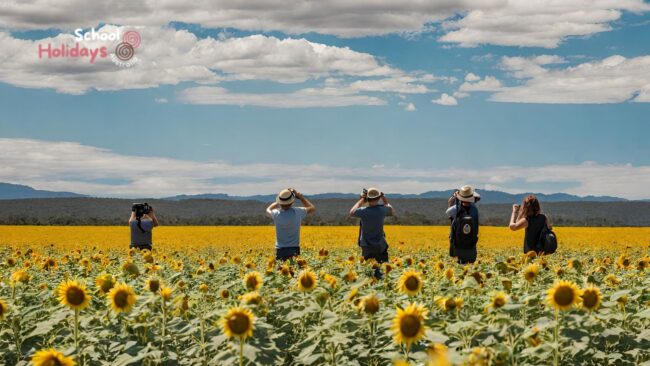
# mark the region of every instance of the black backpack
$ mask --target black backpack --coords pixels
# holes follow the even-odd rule
[[[540,236],[538,243],[538,247],[540,252],[542,252],[547,255],[555,253],[557,249],[558,245],[556,234],[549,227],[547,223],[545,223],[541,231]]]
[[[471,214],[471,211],[476,209],[472,207],[465,209],[460,203],[457,207],[457,211],[456,216],[452,223],[453,242],[455,247],[459,249],[469,249],[475,247],[478,241],[478,235],[479,227],[478,218],[474,218]]]

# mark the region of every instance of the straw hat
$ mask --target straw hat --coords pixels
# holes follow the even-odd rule
[[[295,194],[291,191],[288,189],[284,189],[278,194],[276,198],[276,202],[281,205],[292,205],[295,200]]]
[[[475,191],[473,187],[468,185],[465,185],[459,189],[457,197],[460,201],[474,203],[475,201],[476,195]]]
[[[367,198],[371,200],[379,198],[381,195],[381,191],[380,191],[376,188],[372,187],[367,190]]]

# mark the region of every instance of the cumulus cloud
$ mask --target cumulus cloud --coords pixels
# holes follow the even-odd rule
[[[483,44],[555,48],[568,36],[585,36],[610,30],[611,23],[620,19],[623,11],[636,12],[645,12],[650,10],[650,5],[642,0],[567,0],[557,1],[535,0],[510,0],[500,5],[484,9],[469,9],[464,16],[444,22],[442,27],[448,31],[440,37],[440,41],[458,44],[464,47],[472,47]]]
[[[400,102],[399,105],[403,107],[405,111],[412,112],[417,110],[417,109],[414,103],[410,102]]]
[[[521,85],[502,88],[492,95],[490,99],[499,102],[544,103],[568,104],[573,103],[595,104],[604,103],[618,103],[627,101],[640,102],[650,102],[650,56],[642,56],[631,58],[616,55],[601,60],[597,60],[563,68],[552,67],[565,61],[557,56],[550,56],[526,58],[518,57],[504,57],[501,63],[502,67],[517,79],[521,79]]]
[[[398,2],[380,0],[354,1],[335,0],[329,1],[311,1],[289,0],[277,1],[255,0],[243,1],[221,0],[200,0],[189,2],[177,0],[137,0],[126,3],[116,0],[106,0],[90,5],[85,0],[5,0],[0,5],[0,28],[15,29],[64,29],[85,28],[102,23],[130,25],[163,26],[173,21],[198,24],[208,28],[231,28],[253,31],[281,31],[288,34],[315,32],[345,37],[356,37],[394,33],[409,35],[428,31],[442,22],[444,33],[440,41],[469,46],[484,44],[555,47],[568,36],[584,36],[611,29],[611,23],[619,20],[623,12],[644,12],[650,10],[650,6],[642,0],[569,0],[555,1],[533,0],[456,0],[434,1],[406,0]]]
[[[499,80],[492,76],[486,76],[482,79],[474,74],[467,74],[473,76],[469,80],[466,76],[465,81],[459,88],[459,92],[464,93],[480,91],[494,91],[502,89],[502,84]]]
[[[542,193],[552,192],[542,187],[549,183],[565,183],[571,186],[567,193],[583,195],[614,195],[633,199],[647,198],[646,192],[636,188],[650,185],[650,166],[635,166],[628,164],[607,165],[590,162],[575,165],[521,166],[499,166],[475,169],[409,169],[378,164],[373,170],[363,167],[348,168],[315,164],[307,165],[285,164],[234,164],[222,161],[202,162],[150,156],[133,156],[120,154],[110,150],[73,142],[48,141],[25,139],[0,138],[0,181],[25,184],[41,189],[71,191],[91,195],[119,197],[160,197],[179,194],[222,193],[245,195],[277,192],[281,187],[296,186],[309,193],[330,192],[354,192],[370,183],[388,192],[412,193],[446,189],[470,182],[476,186],[509,191],[530,191],[532,186]]]
[[[456,98],[447,94],[448,93],[442,93],[440,97],[437,99],[432,100],[432,103],[447,106],[454,106],[458,104]]]

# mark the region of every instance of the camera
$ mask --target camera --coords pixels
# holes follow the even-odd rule
[[[368,200],[367,196],[368,192],[369,191],[365,188],[363,188],[362,191],[361,197],[363,198],[366,203]]]
[[[134,203],[132,206],[132,211],[135,212],[137,218],[141,217],[145,214],[147,214],[151,212],[152,206],[145,202],[146,203]]]

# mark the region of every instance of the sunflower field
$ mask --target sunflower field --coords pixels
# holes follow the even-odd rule
[[[390,262],[382,264],[363,260],[355,244],[357,227],[303,227],[301,256],[284,264],[274,261],[273,227],[160,227],[154,231],[154,252],[129,250],[127,227],[54,227],[0,226],[0,362],[9,365],[514,365],[650,365],[650,228],[555,228],[561,243],[557,253],[545,257],[522,253],[523,233],[513,233],[505,228],[483,227],[478,247],[480,260],[471,265],[458,265],[448,258],[447,227],[387,227]],[[382,272],[381,279],[371,276],[376,268]]]

